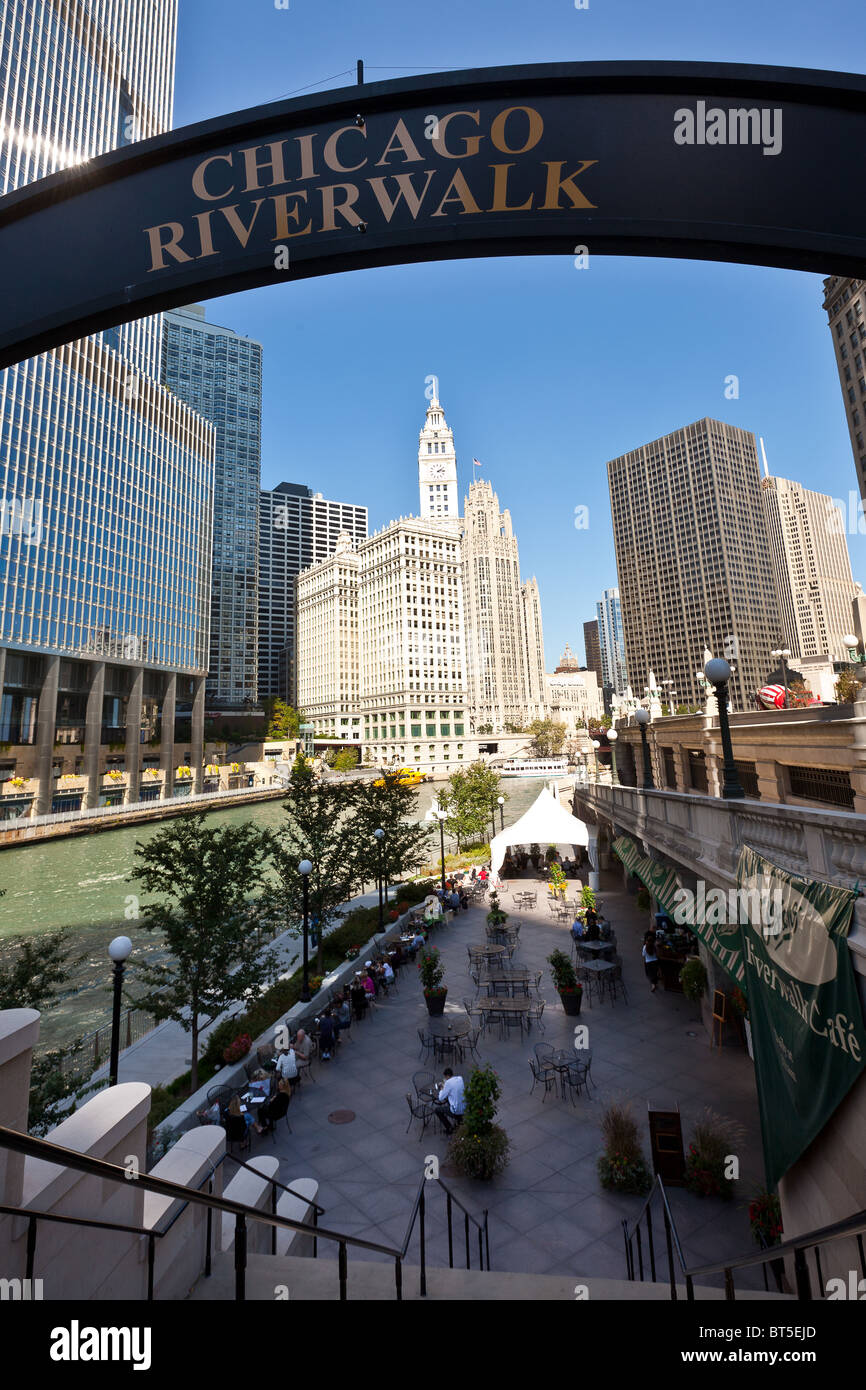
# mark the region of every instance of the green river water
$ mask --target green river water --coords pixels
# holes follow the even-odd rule
[[[81,957],[71,972],[69,994],[42,1017],[41,1039],[54,1045],[101,1026],[110,1020],[110,966],[107,954],[108,942],[119,933],[130,936],[134,946],[127,968],[128,984],[134,993],[136,960],[159,957],[161,939],[143,930],[135,917],[136,883],[131,880],[136,842],[147,842],[162,825],[157,822],[3,850],[0,854],[0,885],[6,892],[0,900],[0,949],[10,936],[70,928],[76,957]],[[213,812],[209,819],[222,824],[247,820],[263,828],[277,828],[282,818],[282,802],[278,800]],[[545,783],[539,780],[509,779],[503,783],[506,825],[517,820],[532,804]],[[418,818],[422,820],[437,792],[436,785],[427,783],[417,789]],[[431,859],[438,859],[438,845],[431,835]]]

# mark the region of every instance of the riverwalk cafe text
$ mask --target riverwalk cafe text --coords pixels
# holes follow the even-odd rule
[[[501,109],[487,121],[479,108],[408,118],[399,117],[377,138],[364,118],[326,133],[314,131],[205,157],[194,167],[191,190],[204,208],[184,221],[167,221],[144,229],[150,256],[149,272],[221,254],[236,243],[243,247],[337,231],[341,227],[364,231],[370,226],[489,214],[596,208],[582,182],[599,160],[590,158],[542,159],[534,153],[544,137],[544,119],[535,107],[513,106]],[[332,174],[355,176],[349,180],[332,181]]]

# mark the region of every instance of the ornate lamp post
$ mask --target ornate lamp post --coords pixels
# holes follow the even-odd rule
[[[500,830],[504,832],[504,808],[505,798],[500,795],[497,799],[500,811]]]
[[[308,937],[309,925],[309,877],[313,868],[312,862],[305,858],[299,865],[299,870],[302,880],[303,906],[303,964],[302,987],[299,997],[300,1002],[309,1002],[311,997],[309,986],[309,941]]]
[[[788,708],[788,673],[787,662],[790,658],[792,654],[790,650],[785,648],[771,650],[771,655],[774,659],[781,660],[783,676],[783,681],[785,693],[785,707]]]
[[[383,847],[385,832],[381,827],[374,831],[374,835],[377,845],[378,894],[379,918],[379,934],[384,932],[383,903],[384,874],[383,869]]]
[[[646,709],[640,707],[635,712],[635,719],[640,729],[642,744],[643,766],[644,771],[643,786],[644,790],[654,789],[654,784],[646,728],[649,721],[649,715]]]
[[[132,942],[127,936],[119,936],[112,940],[108,948],[108,954],[113,963],[113,999],[109,1070],[109,1086],[117,1085],[119,1058],[120,1019],[122,996],[122,986],[126,961],[132,950]]]
[[[440,828],[441,879],[443,895],[445,891],[445,858],[444,835],[444,823],[448,816],[447,812],[441,809],[436,812],[436,816],[439,822]]]
[[[853,666],[860,664],[866,663],[866,654],[860,650],[860,644],[857,637],[852,632],[843,636],[843,641],[848,651],[849,662]]]
[[[594,752],[594,758],[595,780],[597,783],[599,780],[599,768],[598,751],[600,748],[600,742],[597,740],[593,740],[592,745]]]
[[[609,728],[607,735],[610,746],[611,756],[612,785],[618,785],[615,750],[618,737],[618,732],[613,728]]]
[[[731,675],[731,669],[727,661],[722,658],[714,658],[706,664],[705,671],[706,677],[715,687],[718,707],[719,723],[723,749],[724,771],[724,782],[721,795],[725,799],[745,798],[745,793],[740,783],[734,760],[728,717],[728,685]]]

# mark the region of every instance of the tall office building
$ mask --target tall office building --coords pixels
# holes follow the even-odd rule
[[[418,457],[420,512],[421,518],[450,519],[458,517],[457,464],[452,431],[448,426],[439,401],[434,395],[427,410],[425,424],[420,432]]]
[[[284,482],[273,489],[261,491],[259,500],[258,675],[258,698],[279,697],[293,704],[298,703],[295,662],[296,650],[296,611],[295,582],[300,572],[334,553],[340,533],[345,530],[356,544],[368,535],[368,511],[366,507],[326,500],[308,487]]]
[[[262,345],[227,328],[206,322],[204,306],[194,305],[164,315],[162,381],[170,390],[213,424],[215,430],[210,641],[207,687],[207,702],[224,707],[239,707],[257,702],[258,621],[257,562],[260,481]]]
[[[583,626],[586,661],[586,668],[596,673],[599,686],[603,686],[604,678],[601,656],[599,625],[598,618],[584,622]]]
[[[20,796],[3,793],[0,814],[10,817],[173,795],[175,707],[192,711],[191,753],[196,788],[201,785],[205,670],[207,665],[213,436],[212,427],[159,385],[160,319],[151,317],[42,354],[0,374],[0,489],[4,502],[0,544],[0,690],[0,740],[10,746],[0,768],[0,782],[24,781]],[[175,0],[103,0],[99,5],[10,2],[0,8],[0,186],[2,192],[171,128],[176,9]],[[143,759],[142,745],[162,721],[160,759]],[[106,787],[107,751],[120,744],[124,752]],[[145,792],[140,776],[147,761],[152,775]]]
[[[866,371],[863,364],[866,347],[866,281],[832,275],[824,280],[824,306],[830,326],[861,499],[866,505]]]
[[[568,734],[573,736],[581,728],[587,728],[591,720],[600,719],[604,713],[604,704],[596,673],[589,669],[581,669],[567,642],[565,649],[553,673],[546,676],[548,710],[552,720],[565,724]]]
[[[753,708],[755,693],[765,682],[773,663],[770,652],[778,646],[781,624],[762,500],[755,437],[748,431],[706,418],[607,463],[629,685],[639,692],[648,684],[650,670],[660,679],[671,679],[680,696],[695,704],[703,702],[704,690],[700,682],[705,647],[731,661],[735,671],[731,684],[731,698],[739,709]]]
[[[410,765],[426,771],[445,771],[477,756],[477,742],[471,740],[466,711],[466,673],[461,549],[459,538],[434,519],[402,518],[353,547],[348,533],[340,537],[335,553],[298,577],[298,703],[321,735],[361,745],[364,760],[379,765]]]
[[[488,481],[471,482],[464,509],[462,537],[469,701],[477,727],[492,726],[494,732],[503,732],[508,725],[519,728],[544,715],[546,693],[540,604],[535,580],[521,585],[518,548],[509,511],[500,511],[499,500]]]
[[[618,588],[605,589],[601,602],[596,604],[599,654],[603,676],[602,684],[616,694],[623,694],[626,684],[626,671],[621,608]]]
[[[767,475],[760,481],[783,628],[784,645],[799,657],[827,655],[834,660],[846,660],[847,650],[843,637],[850,631],[855,590],[842,515],[830,496],[806,489],[800,483]]]

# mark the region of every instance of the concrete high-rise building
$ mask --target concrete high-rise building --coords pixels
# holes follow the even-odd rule
[[[599,686],[603,686],[604,678],[601,656],[599,625],[597,618],[584,622],[583,626],[586,661],[586,668],[596,673]]]
[[[297,695],[295,662],[296,652],[296,613],[295,582],[300,572],[333,554],[341,532],[346,531],[356,544],[368,535],[368,512],[367,507],[326,500],[308,487],[284,482],[272,490],[261,490],[259,502],[259,627],[258,698],[278,697],[304,708]]]
[[[520,729],[535,718],[544,717],[545,685],[540,601],[534,579],[527,586],[521,585],[518,548],[509,511],[500,511],[499,500],[488,481],[471,482],[465,503],[462,530],[469,700],[477,727],[491,725],[494,732],[502,732],[509,725]]]
[[[195,790],[202,784],[204,674],[207,664],[214,436],[210,425],[160,385],[161,324],[159,317],[140,320],[40,355],[0,373],[0,490],[4,503],[0,548],[3,600],[0,615],[0,739],[9,746],[0,770],[3,818],[173,795],[175,710],[191,712],[190,759]],[[115,147],[157,135],[172,126],[176,0],[101,0],[100,5],[13,3],[0,8],[0,190],[4,193],[63,168],[71,168]],[[162,724],[160,759],[145,759],[142,745]],[[108,775],[107,750],[120,744],[123,751]]]
[[[600,719],[604,713],[602,694],[595,671],[587,669],[581,669],[567,642],[566,647],[554,672],[546,676],[548,712],[552,720],[565,724],[569,735],[574,735],[581,727],[587,728],[591,719]]]
[[[799,483],[773,476],[764,476],[761,485],[784,636],[783,644],[797,657],[828,655],[832,660],[845,660],[848,654],[843,638],[850,631],[855,590],[844,527],[844,518],[831,497],[805,488]]]
[[[731,699],[740,709],[753,707],[755,692],[765,683],[782,629],[762,500],[755,438],[749,431],[706,418],[607,463],[629,686],[638,692],[647,685],[650,671],[672,682],[680,697],[693,704],[703,703],[704,689],[700,682],[706,648],[732,663]]]
[[[215,432],[211,603],[207,701],[222,707],[239,707],[257,702],[258,619],[257,563],[260,480],[262,345],[227,328],[206,322],[204,306],[194,305],[164,315],[163,384],[213,424]]]
[[[864,366],[866,347],[866,281],[832,275],[824,280],[824,306],[830,326],[861,499],[866,503],[866,370]]]
[[[455,519],[458,515],[457,464],[452,431],[448,426],[439,400],[434,395],[427,410],[425,424],[419,435],[418,470],[419,476],[420,517],[434,519]]]
[[[605,589],[601,602],[596,604],[599,648],[603,677],[602,684],[616,694],[622,694],[626,686],[626,671],[621,608],[618,588]]]
[[[402,518],[352,548],[348,533],[339,538],[336,553],[298,576],[298,703],[320,736],[361,745],[364,761],[379,765],[411,766],[440,775],[478,756],[478,740],[472,739],[467,717],[461,541],[434,519]]]

